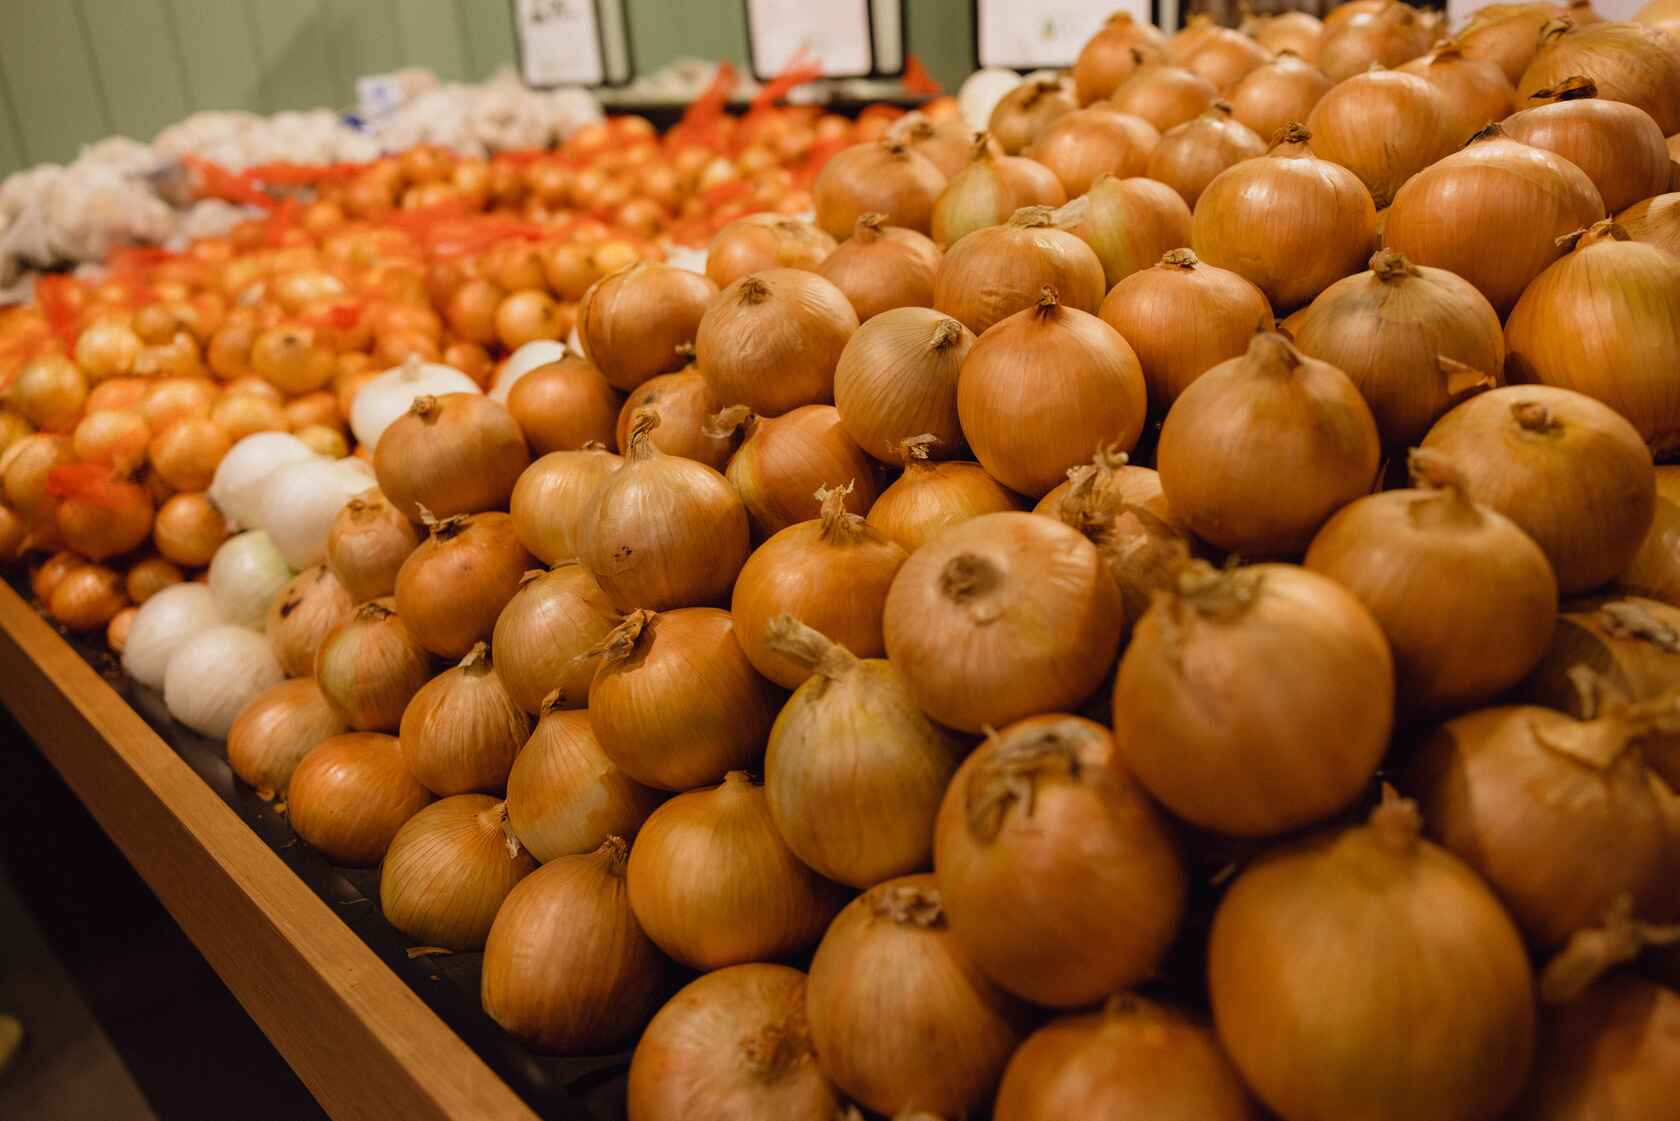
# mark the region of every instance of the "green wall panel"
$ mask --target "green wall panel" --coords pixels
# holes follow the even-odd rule
[[[468,77],[479,81],[492,77],[500,67],[515,64],[516,46],[511,3],[507,0],[457,0],[461,30],[464,42]]]
[[[15,102],[10,93],[3,64],[0,64],[0,177],[13,170],[28,165],[31,161],[27,158],[18,125]]]
[[[96,84],[94,65],[78,7],[62,0],[0,0],[0,64],[7,77],[7,100],[14,113],[21,135],[24,158],[31,163],[47,161],[68,162],[82,145],[112,132]]]
[[[266,112],[337,104],[336,94],[322,9],[324,2],[270,2],[247,0],[254,23],[260,59],[258,101]]]
[[[146,141],[161,128],[185,116],[194,105],[186,87],[176,43],[167,15],[165,0],[78,0],[98,74],[98,87],[106,114],[115,132]]]
[[[326,0],[323,13],[329,61],[334,80],[334,96],[331,105],[347,108],[355,103],[354,84],[358,76],[393,70],[405,64],[406,56],[401,41],[401,25],[397,22],[397,0]]]
[[[167,0],[169,23],[180,49],[183,65],[182,77],[193,109],[260,110],[260,58],[253,15],[243,0]]]
[[[459,80],[467,75],[467,56],[463,40],[461,17],[455,0],[395,0],[396,10],[395,32],[403,47],[405,65],[429,67],[445,80]]]

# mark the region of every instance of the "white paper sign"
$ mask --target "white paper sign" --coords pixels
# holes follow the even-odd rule
[[[1593,9],[1602,19],[1612,21],[1629,21],[1645,4],[1647,0],[1593,0]],[[1448,28],[1459,31],[1474,12],[1503,0],[1448,0],[1446,11]]]
[[[602,52],[597,13],[593,0],[515,0],[516,32],[519,38],[523,80],[530,86],[583,85],[600,85],[609,79]]]
[[[825,76],[866,76],[874,69],[869,0],[745,0],[753,68],[759,80],[768,80],[783,72],[796,57],[809,57],[821,65]]]
[[[1152,23],[1151,4],[1145,0],[978,0],[977,36],[980,66],[1025,69],[1070,67],[1085,44],[1114,12],[1129,12],[1138,23]]]

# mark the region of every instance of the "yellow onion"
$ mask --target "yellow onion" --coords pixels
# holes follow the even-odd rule
[[[432,521],[430,536],[405,560],[397,575],[394,601],[404,623],[424,648],[441,658],[464,658],[477,642],[489,638],[499,614],[518,589],[524,574],[536,563],[520,542],[512,518],[501,512],[490,512]]]
[[[1447,40],[1435,46],[1430,52],[1400,66],[1399,71],[1423,78],[1443,95],[1450,122],[1450,140],[1455,147],[1490,122],[1503,120],[1510,114],[1515,95],[1514,87],[1496,61],[1468,56],[1459,40]]]
[[[59,353],[51,352],[30,360],[13,376],[5,391],[6,404],[38,429],[57,432],[71,432],[81,418],[88,395],[87,377],[76,363]]]
[[[369,867],[379,864],[398,830],[433,798],[408,772],[396,737],[373,733],[350,733],[323,739],[308,751],[293,770],[287,789],[287,815],[296,836],[340,866]]]
[[[1140,61],[1165,56],[1166,39],[1152,24],[1138,22],[1127,12],[1115,12],[1081,49],[1073,68],[1074,85],[1079,104],[1088,105],[1111,95],[1138,66]]]
[[[1000,165],[1000,160],[1012,158],[996,156],[988,133],[977,133],[970,162],[952,176],[935,204],[930,223],[931,236],[938,246],[948,247],[973,230],[1001,224],[1025,202],[1017,201],[1016,192]]]
[[[1125,992],[1112,996],[1101,1010],[1058,1018],[1028,1037],[1009,1062],[992,1112],[994,1121],[1063,1121],[1070,1118],[1193,1118],[1197,1121],[1260,1121],[1261,1113],[1211,1030],[1183,1012]]]
[[[1634,594],[1649,597],[1680,608],[1680,467],[1660,466],[1655,469],[1656,500],[1655,512],[1650,529],[1633,559],[1617,579],[1617,587]]]
[[[1656,27],[1673,35],[1680,31],[1680,5],[1674,0],[1650,0],[1632,17],[1634,22]],[[78,361],[82,360],[78,354]]]
[[[887,598],[883,629],[888,657],[904,675],[920,706],[935,719],[958,730],[975,732],[1039,713],[1074,709],[1099,688],[1111,666],[1125,621],[1120,595],[1096,547],[1070,527],[1037,515],[1012,512],[984,515],[947,530],[916,551],[899,571]]]
[[[987,131],[1007,156],[1015,156],[1024,151],[1055,120],[1076,110],[1078,106],[1061,83],[1053,79],[1038,79],[1021,83],[1003,96],[994,107],[988,119]]]
[[[725,968],[693,980],[660,1009],[638,1041],[628,1075],[628,1115],[636,1121],[735,1121],[742,1118],[774,1118],[778,1121],[832,1121],[840,1114],[836,1094],[818,1068],[805,1013],[806,977],[789,966],[754,963]]]
[[[1200,74],[1165,60],[1148,61],[1147,56],[1137,53],[1138,66],[1127,79],[1120,84],[1107,102],[1114,109],[1143,118],[1162,133],[1198,116],[1219,96],[1216,86]]]
[[[720,785],[684,793],[656,808],[643,825],[631,853],[627,875],[630,901],[638,922],[660,949],[682,964],[701,970],[785,957],[813,946],[845,900],[844,889],[819,877],[797,859],[777,832],[763,791],[744,771],[730,771]]]
[[[932,305],[934,281],[941,257],[938,246],[925,235],[905,228],[885,226],[885,215],[873,212],[860,216],[851,238],[826,258],[816,272],[836,286],[846,296],[861,323],[889,309]]]
[[[1515,141],[1498,125],[1489,125],[1464,148],[1414,175],[1396,194],[1383,233],[1384,246],[1405,254],[1413,263],[1448,269],[1472,283],[1502,316],[1508,314],[1529,282],[1566,251],[1555,240],[1604,218],[1604,205],[1590,179],[1579,168],[1553,153]]]
[[[1038,1004],[1061,1008],[1081,1007],[1152,976],[1174,939],[1186,904],[1186,869],[1170,826],[1122,763],[1107,728],[1076,716],[1046,715],[1026,719],[995,732],[961,765],[944,798],[934,833],[934,866],[951,929],[982,971],[1001,987]]]
[[[1151,266],[1170,250],[1189,244],[1192,214],[1175,188],[1148,178],[1102,178],[1083,196],[1056,213],[1071,223],[1071,230],[1094,250],[1103,270],[1105,291],[1135,272]],[[1065,286],[1058,286],[1065,302],[1070,304]]]
[[[818,488],[854,483],[853,489],[846,493],[845,507],[855,514],[866,513],[880,491],[875,462],[847,436],[836,407],[830,405],[808,405],[769,420],[749,416],[743,405],[721,411],[710,424],[711,430],[720,433],[743,425],[749,433],[727,466],[726,477],[745,506],[754,536],[762,540],[794,524],[817,518],[823,505],[816,495]]]
[[[558,360],[537,367],[520,377],[508,394],[506,408],[520,428],[532,455],[540,456],[553,451],[578,449],[592,443],[607,446],[614,443],[621,397],[589,360],[569,351]]]
[[[1467,499],[1462,475],[1448,457],[1429,449],[1414,449],[1409,465],[1416,489],[1388,491],[1360,499],[1343,508],[1314,536],[1303,565],[1338,582],[1357,597],[1380,623],[1394,656],[1401,719],[1420,720],[1463,710],[1491,700],[1521,680],[1547,652],[1557,615],[1557,584],[1543,551],[1507,517]]]
[[[1540,49],[1542,28],[1564,11],[1561,5],[1537,2],[1533,3],[1494,3],[1479,9],[1473,13],[1467,26],[1454,38],[1466,58],[1488,60],[1498,65],[1514,88]]]
[[[1330,286],[1293,320],[1290,330],[1300,351],[1344,371],[1371,407],[1385,451],[1397,455],[1417,443],[1441,414],[1466,396],[1496,385],[1506,360],[1499,318],[1480,292],[1460,277],[1443,269],[1416,266],[1394,250],[1380,250],[1370,258],[1370,271],[1347,277]]]
[[[1093,106],[1061,116],[1038,134],[1026,155],[1051,169],[1071,197],[1085,193],[1103,175],[1125,178],[1143,175],[1160,137],[1159,131],[1143,118],[1102,105]]]
[[[1665,136],[1680,132],[1680,51],[1675,50],[1675,40],[1660,29],[1637,23],[1601,22],[1579,25],[1568,15],[1549,22],[1541,31],[1539,51],[1517,82],[1517,103],[1524,106],[1542,90],[1556,88],[1566,79],[1580,75],[1594,81],[1598,95],[1608,100],[1633,105],[1649,113]]]
[[[736,280],[718,296],[701,320],[696,345],[698,363],[714,398],[721,406],[745,405],[762,416],[776,416],[797,407],[832,400],[833,369],[849,337],[858,328],[858,317],[843,291],[822,276],[800,270],[772,269]]]
[[[770,735],[764,766],[766,796],[779,833],[796,856],[823,876],[859,888],[928,866],[934,822],[942,796],[966,746],[963,740],[929,720],[918,708],[901,673],[885,658],[863,659],[789,614],[771,619],[764,642],[777,655],[811,671],[778,715]]]
[[[240,712],[227,736],[227,760],[236,777],[268,797],[285,790],[302,758],[320,742],[348,731],[342,717],[329,705],[312,678],[301,677],[279,683],[258,694]]]
[[[1290,123],[1306,120],[1315,105],[1334,84],[1312,63],[1286,50],[1273,59],[1251,71],[1227,93],[1226,99],[1232,104],[1234,119],[1248,127],[1263,139],[1270,138]]]
[[[1233,117],[1230,103],[1217,99],[1199,116],[1168,130],[1151,155],[1147,169],[1148,177],[1173,187],[1192,209],[1206,185],[1227,168],[1244,160],[1262,155],[1267,147],[1259,136]]]
[[[972,136],[966,122],[957,117],[935,123],[920,112],[912,112],[900,120],[892,131],[907,147],[928,159],[949,179],[967,164]]]
[[[1243,354],[1257,329],[1270,328],[1273,313],[1263,293],[1241,275],[1201,262],[1188,247],[1168,251],[1155,266],[1131,273],[1114,286],[1099,308],[1099,316],[1124,337],[1138,358],[1147,386],[1149,403],[1157,411],[1165,410],[1192,381],[1214,366]]]
[[[589,688],[599,660],[586,654],[619,623],[620,617],[592,577],[575,563],[563,562],[548,572],[533,570],[524,574],[518,589],[496,620],[492,637],[497,672],[513,701],[527,713],[537,714],[548,696],[558,691],[557,705],[566,709],[585,707]]]
[[[667,454],[694,459],[721,472],[737,446],[732,436],[721,437],[709,435],[705,430],[707,419],[719,410],[703,375],[692,364],[682,371],[650,379],[628,395],[620,410],[616,433],[618,447],[627,447],[629,430],[638,411],[652,409],[660,414],[661,423],[651,436],[654,445]]]
[[[1543,386],[1513,386],[1489,391],[1456,407],[1432,426],[1422,445],[1443,452],[1465,474],[1467,497],[1508,517],[1538,543],[1552,565],[1562,595],[1578,594],[1604,584],[1628,566],[1654,519],[1655,485],[1649,451],[1629,422],[1600,403],[1573,391]]]
[[[1632,240],[1656,246],[1676,257],[1680,257],[1680,189],[1638,203],[1616,215],[1616,222]],[[1680,163],[1680,150],[1675,149],[1671,138],[1670,149]]]
[[[1589,78],[1573,75],[1552,88],[1534,91],[1528,101],[1541,103],[1508,116],[1501,125],[1512,139],[1559,154],[1587,174],[1597,189],[1609,214],[1668,190],[1671,163],[1665,138],[1647,111],[1620,101],[1599,98],[1596,84]]]
[[[719,291],[717,284],[705,276],[659,262],[640,261],[595,282],[583,296],[577,308],[577,332],[585,354],[614,388],[629,391],[656,374],[675,371],[685,364],[676,347],[693,341],[702,316]]]
[[[974,335],[956,320],[925,307],[902,307],[883,312],[860,327],[848,342],[835,368],[834,399],[843,430],[861,449],[881,462],[896,463],[903,457],[903,440],[926,433],[937,441],[930,449],[941,458],[959,455],[966,447],[957,410],[958,375],[975,342]]]
[[[1139,438],[1147,409],[1145,384],[1137,358],[1122,336],[1104,321],[1080,309],[1063,307],[1054,288],[1045,287],[1036,306],[1014,314],[984,334],[963,362],[956,400],[963,430],[977,457],[990,475],[1020,493],[1041,497],[1066,477],[1068,469],[1088,459],[1091,449],[1113,445],[1128,451]]]
[[[947,250],[936,279],[934,308],[956,319],[976,335],[1004,319],[1036,304],[1044,287],[1055,288],[1064,306],[1093,313],[1106,292],[1102,263],[1087,243],[1066,228],[1056,212],[1044,206],[1022,207],[1003,225],[977,229]]]
[[[580,449],[550,452],[536,460],[519,476],[509,500],[509,510],[521,545],[546,564],[556,564],[577,558],[578,521],[598,485],[622,466],[624,459],[597,445],[586,445]]]
[[[1167,39],[1167,56],[1177,62],[1181,63],[1208,41],[1220,28],[1213,15],[1206,11],[1193,12],[1183,21],[1184,25]]]
[[[707,247],[706,274],[720,289],[749,274],[776,268],[789,268],[815,271],[837,245],[835,238],[813,224],[780,214],[768,213],[748,215],[730,222],[717,233]]]
[[[1069,201],[1067,192],[1054,172],[1040,163],[1023,156],[1002,156],[997,159],[997,169],[1013,194],[1014,205],[999,221],[1006,219],[1013,210],[1025,206],[1040,205],[1058,207]]]
[[[327,565],[356,604],[392,594],[401,565],[420,543],[420,537],[412,522],[392,505],[376,487],[351,498],[335,517],[329,531],[327,547]]]
[[[583,507],[574,532],[578,559],[620,611],[643,607],[654,610],[719,601],[727,592],[750,550],[747,511],[729,483],[719,472],[698,462],[660,452],[647,437],[659,425],[659,413],[644,410],[630,429],[624,465],[597,485]]]
[[[108,409],[87,412],[76,424],[71,436],[74,453],[80,461],[107,464],[119,472],[131,472],[145,464],[151,433],[144,419],[138,413]]]
[[[1334,82],[1339,83],[1376,65],[1389,68],[1396,67],[1421,55],[1426,51],[1433,37],[1417,11],[1399,0],[1394,0],[1371,12],[1354,16],[1341,26],[1334,28],[1327,27],[1315,61],[1321,70]]]
[[[973,1114],[984,1107],[1031,1019],[1025,1007],[995,987],[981,975],[946,922],[940,890],[932,875],[912,875],[881,883],[851,902],[828,928],[812,962],[807,989],[807,1015],[820,1068],[840,1090],[868,1108],[889,1115],[914,1107],[951,1117]]]
[[[408,701],[433,674],[429,654],[395,610],[391,597],[362,603],[351,617],[324,637],[315,658],[314,678],[328,702],[352,729],[359,731],[396,731]]]
[[[1385,750],[1394,714],[1394,671],[1388,645],[1375,618],[1353,595],[1326,577],[1291,565],[1267,564],[1221,572],[1194,561],[1180,575],[1177,588],[1160,597],[1137,624],[1121,662],[1114,693],[1114,732],[1121,756],[1151,793],[1176,815],[1204,828],[1239,837],[1272,836],[1323,820],[1351,803],[1365,787]],[[1240,689],[1227,677],[1226,666],[1245,666]]]
[[[481,791],[502,791],[510,768],[530,733],[530,716],[513,701],[491,661],[488,645],[479,641],[458,664],[427,683],[413,696],[403,714],[398,735],[410,770],[430,791],[441,796]]]
[[[933,205],[946,184],[946,177],[933,162],[907,147],[902,141],[888,138],[856,145],[831,156],[811,187],[817,225],[837,239],[849,238],[859,217],[870,212],[885,213],[889,225],[906,228],[925,234],[929,232]]]
[[[1307,121],[1315,154],[1352,170],[1367,187],[1377,208],[1386,208],[1406,179],[1454,150],[1466,138],[1458,133],[1446,96],[1426,79],[1397,70],[1372,69],[1342,81],[1317,102]]]
[[[451,393],[440,396],[422,395],[380,437],[372,458],[380,489],[394,506],[414,521],[422,521],[421,508],[440,518],[504,507],[518,478],[530,462],[528,447],[516,421],[502,404],[478,393]]]
[[[1516,1101],[1530,1070],[1535,1034],[1533,979],[1520,936],[1492,894],[1459,860],[1421,837],[1417,807],[1389,794],[1364,825],[1324,832],[1263,856],[1239,875],[1215,914],[1208,956],[1209,993],[1218,1035],[1244,1079],[1266,1105],[1283,1117],[1413,1121],[1424,1118],[1496,1121]],[[1395,1024],[1416,1023],[1426,1015],[1451,1031],[1396,1034]],[[1302,953],[1302,938],[1311,938],[1312,953]]]
[[[351,618],[356,604],[331,571],[322,565],[316,565],[298,574],[280,589],[266,614],[265,632],[280,667],[288,677],[307,677],[312,673],[317,653],[326,636],[337,626]]]
[[[1274,309],[1285,312],[1306,303],[1334,281],[1352,273],[1369,256],[1375,239],[1375,210],[1370,193],[1354,173],[1316,155],[1310,146],[1311,132],[1294,123],[1281,131],[1265,157],[1236,164],[1213,179],[1199,196],[1191,227],[1192,243],[1200,258],[1243,275],[1264,292]]]
[[[521,844],[540,861],[593,852],[611,835],[632,837],[660,801],[662,795],[631,780],[606,757],[594,735],[587,712],[558,708],[556,695],[550,694],[535,728],[520,751],[507,778],[507,803],[510,824]]]
[[[462,794],[437,801],[411,817],[392,839],[380,871],[380,908],[391,925],[420,945],[459,951],[483,949],[497,911],[517,883],[537,866],[533,858],[521,848],[508,825],[505,803],[485,794]]]
[[[46,477],[46,495],[57,502],[54,520],[63,545],[85,557],[99,561],[128,553],[143,543],[152,531],[154,520],[151,497],[145,488],[102,464],[92,463],[54,468]]]
[[[1275,53],[1287,50],[1308,61],[1314,59],[1325,30],[1324,25],[1317,17],[1306,11],[1288,10],[1265,15],[1245,14],[1240,30],[1254,39],[1262,46]]]
[[[661,613],[635,610],[599,645],[601,663],[589,692],[590,723],[605,755],[635,781],[659,789],[684,790],[719,781],[730,770],[756,765],[780,702],[779,692],[752,668],[734,632],[730,613],[712,608],[691,608]]]
[[[642,1027],[657,1004],[664,981],[664,961],[638,925],[629,907],[625,879],[626,843],[614,835],[593,852],[556,858],[512,886],[486,935],[480,995],[485,1012],[505,1030],[538,1052],[549,1054],[599,1054],[624,1044]]]
[[[53,590],[47,602],[47,610],[52,619],[66,629],[76,633],[104,629],[127,604],[121,575],[102,565],[78,564],[68,571]],[[234,712],[226,713],[226,720],[230,722],[237,709],[237,703]]]
[[[903,441],[904,473],[881,493],[867,515],[866,521],[911,554],[945,529],[980,515],[1020,509],[1021,499],[990,476],[977,462],[956,460],[932,462],[930,449],[937,449],[939,441],[929,433]]]
[[[1220,93],[1227,92],[1251,71],[1269,60],[1272,52],[1256,40],[1228,28],[1221,27],[1209,31],[1199,46],[1185,57],[1183,64],[1186,68],[1205,79]]]
[[[1369,490],[1377,472],[1381,444],[1370,409],[1346,375],[1333,366],[1301,354],[1279,334],[1255,334],[1245,354],[1209,369],[1180,394],[1166,416],[1157,452],[1157,465],[1168,501],[1195,535],[1223,548],[1261,556],[1299,555],[1314,533],[1336,509]]]

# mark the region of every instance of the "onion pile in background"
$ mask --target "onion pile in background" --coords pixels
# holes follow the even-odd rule
[[[46,611],[72,630],[107,626],[127,669],[191,728],[221,738],[240,780],[284,801],[297,836],[339,865],[378,867],[384,915],[417,944],[482,954],[485,1012],[539,1053],[602,1054],[630,1046],[630,1121],[749,1116],[828,1121],[846,1102],[881,1116],[1446,1121],[1599,1121],[1672,1116],[1680,993],[1680,487],[1663,461],[1680,445],[1680,194],[1657,145],[1680,126],[1680,43],[1660,2],[1635,24],[1599,21],[1585,5],[1495,5],[1445,39],[1436,17],[1390,0],[1354,0],[1319,20],[1295,13],[1161,33],[1115,16],[1065,76],[997,80],[896,123],[788,113],[731,123],[728,171],[633,123],[607,122],[568,155],[484,166],[420,149],[326,187],[300,213],[72,286],[0,322],[17,361],[3,421],[0,530]],[[669,172],[697,189],[655,222],[632,221]],[[808,192],[771,169],[839,140]],[[565,229],[548,239],[476,214],[484,203]],[[679,268],[661,246],[712,230],[706,261]]]

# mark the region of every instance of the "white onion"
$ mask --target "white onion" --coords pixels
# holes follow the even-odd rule
[[[505,405],[513,386],[527,374],[543,365],[560,360],[567,353],[564,344],[556,340],[540,339],[525,343],[510,354],[497,373],[489,393],[491,398]]]
[[[428,363],[412,358],[403,364],[385,371],[371,379],[359,389],[351,403],[350,426],[358,443],[375,450],[380,437],[388,426],[408,411],[415,398],[425,395],[441,395],[460,392],[477,394],[482,391],[470,377],[456,368],[438,363]]]
[[[258,523],[291,568],[299,571],[326,560],[328,536],[334,519],[349,499],[377,485],[371,465],[361,458],[348,457],[336,460],[321,458],[293,464],[271,473],[263,486]]]
[[[232,445],[218,464],[207,494],[223,516],[230,530],[248,528],[256,524],[263,483],[271,473],[284,466],[317,457],[316,453],[302,441],[289,433],[266,431],[248,435]]]
[[[133,620],[122,656],[122,666],[128,675],[145,686],[155,689],[163,688],[167,666],[173,654],[187,640],[223,622],[208,587],[200,582],[184,582],[165,588],[151,596],[139,608]]]
[[[224,740],[241,710],[260,692],[286,679],[265,635],[242,627],[221,624],[200,633],[183,643],[169,660],[164,679],[164,700],[172,717],[199,734]]]
[[[208,585],[217,611],[226,623],[263,630],[267,611],[275,596],[292,575],[290,568],[267,534],[259,530],[252,530],[233,537],[220,546],[212,558],[208,574]]]
[[[1016,71],[993,67],[976,71],[965,80],[959,90],[958,101],[961,116],[971,130],[982,131],[988,128],[991,115],[998,102],[1024,80]]]

